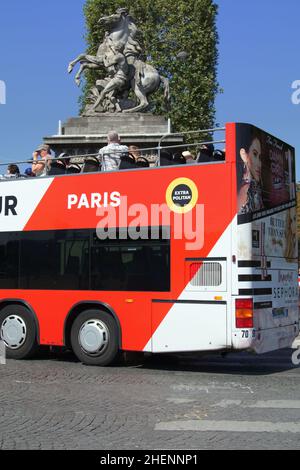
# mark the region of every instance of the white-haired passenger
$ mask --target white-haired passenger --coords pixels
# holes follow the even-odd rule
[[[123,156],[128,156],[129,152],[128,147],[120,144],[120,139],[118,133],[114,131],[110,131],[107,137],[108,145],[101,149],[100,148],[99,155],[102,160],[102,171],[115,171],[119,169],[122,157]]]

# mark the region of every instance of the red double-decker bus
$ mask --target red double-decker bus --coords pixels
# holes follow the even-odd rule
[[[155,353],[198,351],[251,350],[260,353],[290,346],[299,332],[298,303],[298,277],[296,231],[295,155],[292,147],[267,133],[249,125],[232,123],[225,126],[226,159],[222,161],[212,161],[119,171],[0,181],[0,336],[6,347],[8,357],[20,359],[31,356],[39,345],[66,346],[84,363],[104,366],[112,363],[120,351],[135,351]]]

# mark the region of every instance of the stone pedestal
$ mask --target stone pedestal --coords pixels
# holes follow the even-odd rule
[[[65,152],[71,155],[84,155],[97,153],[101,147],[105,146],[107,142],[107,133],[112,130],[117,131],[121,138],[121,142],[125,145],[136,145],[142,149],[157,147],[161,138],[165,135],[171,132],[170,126],[168,120],[162,116],[157,116],[150,114],[134,113],[136,114],[122,114],[99,114],[99,116],[69,118],[62,126],[62,130],[61,135],[48,136],[44,138],[44,142],[49,145],[56,155]],[[163,141],[163,146],[171,146],[183,143],[183,136],[167,136]]]

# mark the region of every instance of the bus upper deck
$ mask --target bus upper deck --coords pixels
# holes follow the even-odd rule
[[[145,168],[156,168],[166,166],[181,165],[195,163],[199,164],[204,163],[211,163],[225,160],[225,151],[214,146],[224,146],[226,140],[204,140],[194,143],[169,146],[163,144],[164,138],[172,136],[177,136],[179,134],[166,134],[159,139],[158,146],[154,148],[142,148],[131,145],[129,147],[119,146],[122,150],[114,149],[111,153],[116,154],[118,160],[118,170],[129,170]],[[54,157],[47,155],[49,157],[45,171],[41,176],[53,176],[70,175],[103,171],[107,171],[103,161],[104,157],[109,156],[110,152],[101,154],[102,148],[98,153],[79,155],[75,155],[65,149],[61,154]],[[202,134],[210,135],[216,132],[224,132],[225,128],[201,130],[183,133],[194,140]],[[29,166],[22,174],[17,172],[16,177],[30,177],[34,176]],[[40,163],[41,159],[17,162],[13,166],[33,164]],[[8,175],[2,175],[2,180],[12,179],[14,175],[10,174]],[[8,167],[13,165],[7,163],[0,163],[0,168]],[[41,145],[41,149],[51,148],[47,145]]]

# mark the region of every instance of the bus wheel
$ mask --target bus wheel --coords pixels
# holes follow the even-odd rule
[[[108,366],[116,359],[119,351],[118,344],[118,330],[115,320],[106,312],[95,310],[88,310],[81,313],[74,322],[71,331],[71,343],[73,351],[80,361],[88,365]]]
[[[33,318],[28,309],[20,305],[12,305],[5,306],[0,312],[0,337],[6,347],[6,357],[13,359],[26,359],[32,356],[38,347],[37,342],[37,335],[36,326]]]

